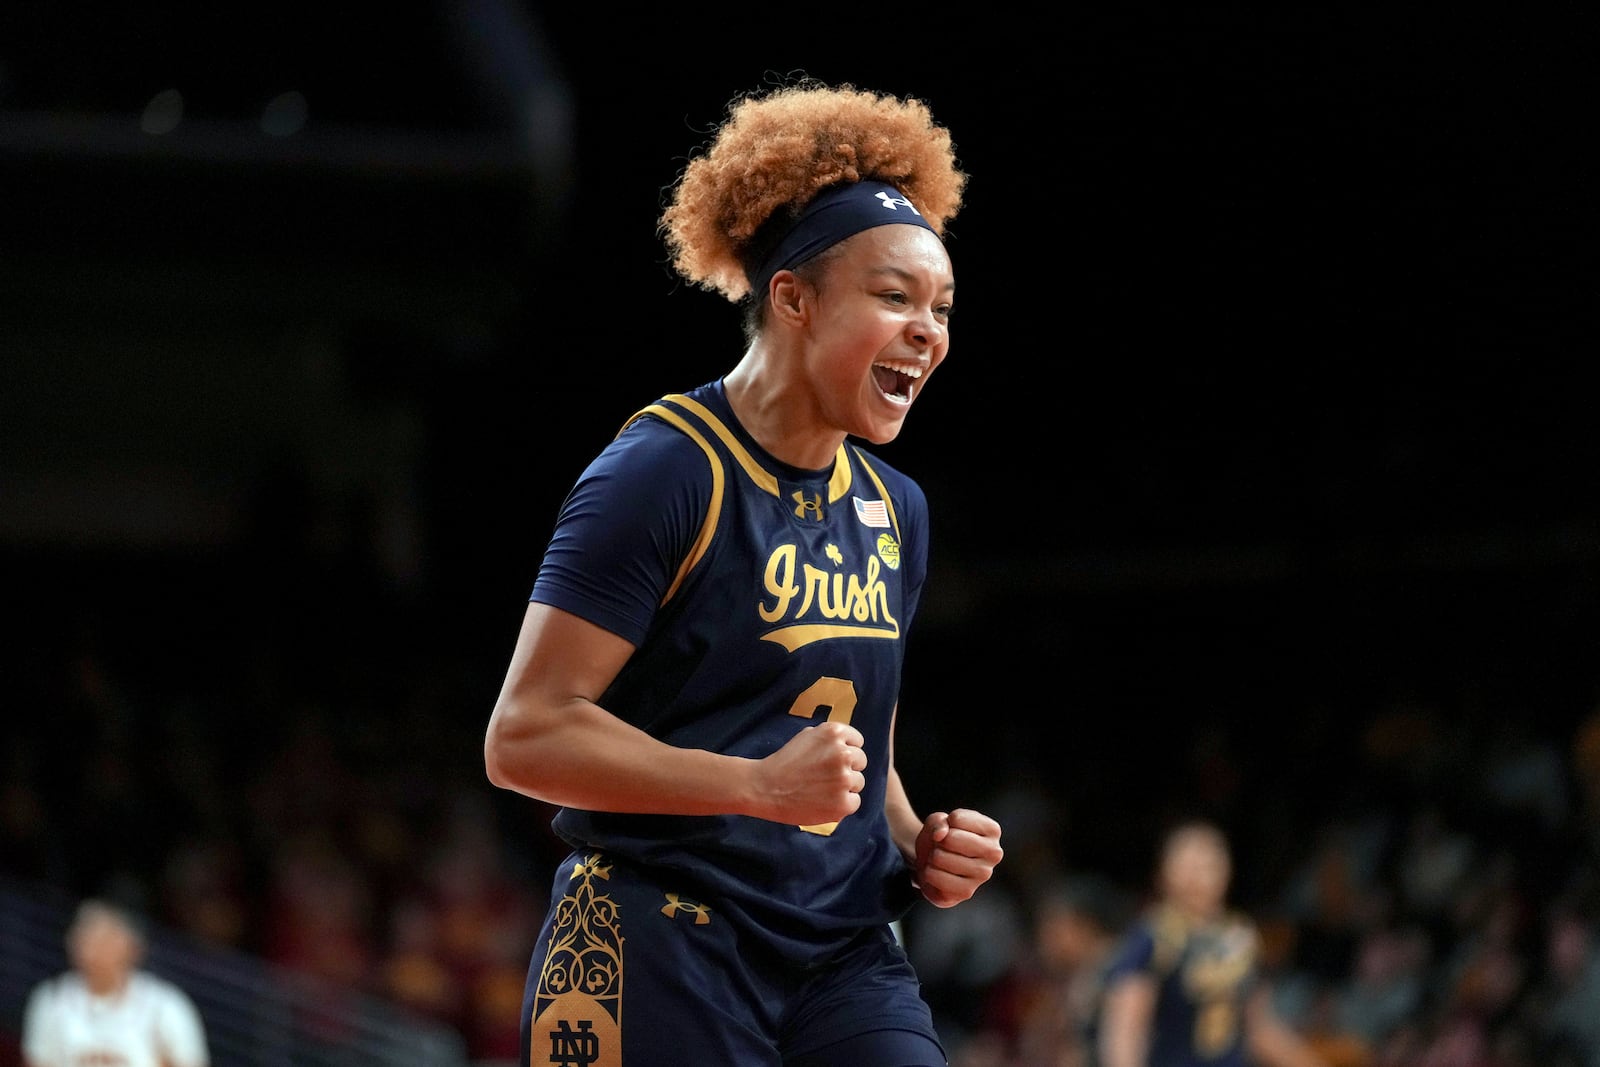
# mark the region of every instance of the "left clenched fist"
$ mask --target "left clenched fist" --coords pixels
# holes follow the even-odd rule
[[[969,899],[984,882],[988,881],[1004,854],[1000,844],[1001,828],[995,820],[975,810],[958,808],[950,812],[935,812],[926,817],[916,842],[915,880],[924,897],[935,906],[946,908]]]

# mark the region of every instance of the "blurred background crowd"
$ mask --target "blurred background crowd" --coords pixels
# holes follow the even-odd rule
[[[542,805],[492,789],[483,775],[481,740],[550,521],[581,464],[638,406],[731,367],[739,341],[735,310],[670,283],[652,226],[661,190],[728,98],[770,73],[797,69],[929,99],[975,178],[950,240],[962,296],[951,360],[886,455],[925,484],[934,508],[933,572],[909,653],[897,758],[918,807],[978,806],[1002,819],[1008,856],[996,880],[960,909],[914,911],[902,932],[962,1067],[1064,1067],[1083,1052],[1063,1018],[1108,941],[1149,898],[1157,837],[1170,819],[1200,813],[1226,828],[1236,856],[1233,902],[1260,923],[1280,1010],[1340,1067],[1595,1067],[1600,1064],[1600,450],[1582,352],[1592,349],[1592,192],[1572,115],[1589,96],[1589,35],[1546,14],[1128,12],[933,27],[927,47],[850,36],[822,17],[780,38],[747,27],[732,46],[692,19],[476,0],[382,17],[300,3],[218,12],[191,3],[97,13],[16,4],[0,15],[0,497],[0,581],[12,621],[0,655],[0,876],[29,892],[115,896],[174,933],[384,998],[456,1028],[483,1065],[513,1058],[526,957],[557,852]]]
[[[1281,707],[1277,726],[1152,719],[1085,730],[1087,753],[1067,730],[1058,750],[919,727],[908,730],[910,782],[931,803],[971,802],[1003,820],[1008,857],[996,880],[963,908],[913,911],[903,931],[956,1058],[967,1066],[1068,1064],[1081,1039],[1066,1010],[1112,939],[1150,898],[1157,836],[1170,819],[1203,814],[1228,830],[1239,866],[1231,901],[1259,922],[1280,1011],[1347,1067],[1593,1065],[1600,1053],[1600,707],[1577,707],[1565,730],[1483,676],[1430,689],[1410,687],[1370,706],[1326,708],[1313,692]],[[341,987],[381,996],[460,1030],[476,1062],[508,1062],[514,1055],[526,956],[551,870],[560,857],[542,805],[489,788],[481,772],[481,720],[497,683],[483,663],[425,653],[396,632],[417,622],[393,603],[377,617],[308,618],[298,651],[251,629],[252,605],[166,577],[154,587],[100,574],[91,583],[105,599],[163,620],[155,633],[74,601],[33,622],[29,673],[9,692],[39,720],[8,742],[0,821],[6,875],[17,880],[122,900],[190,939],[246,952]],[[148,605],[161,597],[196,613],[187,622]],[[1115,719],[1109,707],[1089,704],[1072,717]],[[1038,710],[1021,714],[1008,731],[1025,738]],[[386,605],[377,588],[355,599]]]

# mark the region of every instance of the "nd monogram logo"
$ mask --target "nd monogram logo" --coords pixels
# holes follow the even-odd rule
[[[543,1033],[550,1038],[550,1055],[544,1062],[559,1067],[622,1067],[621,1041],[624,937],[622,930],[620,905],[603,891],[613,869],[601,854],[591,854],[572,864],[570,891],[557,903],[556,916],[534,998],[527,1067],[536,1067],[540,1062],[536,1035]]]
[[[592,1031],[592,1023],[586,1020],[579,1022],[577,1031],[572,1030],[565,1019],[559,1021],[559,1028],[549,1031],[551,1042],[551,1054],[548,1062],[559,1067],[588,1067],[599,1060],[599,1039]]]
[[[820,493],[814,495],[812,499],[807,500],[802,492],[797,490],[792,495],[792,499],[797,503],[793,513],[800,518],[809,517],[817,521],[822,521],[822,498]]]

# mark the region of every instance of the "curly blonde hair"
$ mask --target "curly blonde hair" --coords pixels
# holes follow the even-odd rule
[[[960,207],[968,176],[958,167],[950,132],[933,120],[929,107],[919,99],[860,89],[848,83],[833,86],[803,75],[772,87],[741,93],[731,101],[711,141],[696,151],[673,185],[657,225],[676,272],[691,283],[738,303],[750,293],[744,262],[759,229],[780,210],[792,219],[820,190],[845,181],[880,180],[893,184],[910,199],[939,236]]]

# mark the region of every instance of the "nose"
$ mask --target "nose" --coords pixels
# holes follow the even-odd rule
[[[920,349],[934,348],[948,340],[948,326],[944,323],[930,310],[925,310],[908,322],[907,335],[911,342]]]

